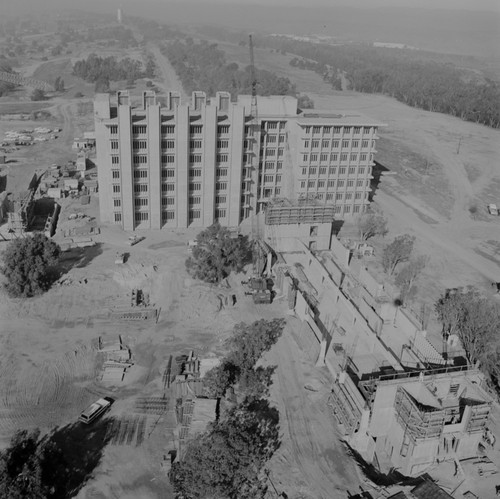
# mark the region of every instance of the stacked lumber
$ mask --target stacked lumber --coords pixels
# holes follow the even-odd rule
[[[121,336],[119,336],[119,341],[104,341],[100,336],[98,351],[105,355],[105,359],[103,364],[101,380],[103,382],[122,382],[124,379],[128,369],[129,369],[135,364],[131,360],[131,352],[127,347],[123,345]]]

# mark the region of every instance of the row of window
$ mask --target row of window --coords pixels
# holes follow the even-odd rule
[[[264,169],[267,170],[272,170],[276,169],[277,170],[281,170],[283,166],[283,162],[281,161],[276,161],[278,162],[272,161],[265,161],[264,164]]]
[[[328,170],[328,175],[336,175],[337,167],[331,166],[327,168],[326,166],[322,167],[311,166],[307,167],[302,166],[301,171],[302,175],[316,175],[317,171],[321,175],[326,175]],[[338,169],[339,171],[339,175],[345,175],[347,171],[349,175],[355,175],[357,171],[359,175],[365,175],[365,167],[361,167],[357,168],[353,166],[347,167],[341,165]],[[370,174],[372,168],[368,167],[367,173]]]
[[[356,135],[360,134],[362,130],[364,134],[370,134],[372,127],[350,126],[327,126],[305,126],[304,129],[305,133],[308,134],[312,132],[314,134],[321,134],[319,133],[327,134],[331,133],[333,128],[333,133],[336,134],[343,132],[348,135],[352,131]]]
[[[340,153],[342,154],[334,153],[302,153],[302,162],[315,162],[319,160],[321,162],[335,162],[339,160],[344,161],[365,161],[368,159],[373,162],[373,152],[369,155],[366,153],[357,154],[359,153]],[[284,148],[271,148],[265,150],[264,154],[266,159],[276,157],[281,158],[284,154]],[[133,165],[148,164],[147,155],[133,155]],[[171,164],[175,163],[175,156],[172,154],[161,155],[161,164]],[[190,164],[198,164],[202,163],[202,154],[190,154],[189,158]],[[216,154],[217,163],[227,163],[229,158],[228,154]],[[119,165],[119,155],[111,155],[111,165]],[[246,165],[249,161],[248,155],[244,155],[243,160]],[[277,161],[277,169],[282,168],[282,161]],[[271,161],[266,161],[266,164],[271,165]]]
[[[261,156],[264,155],[266,158],[271,157],[275,157],[275,156],[279,157],[283,157],[284,153],[284,148],[266,148],[265,151]]]
[[[189,190],[192,191],[199,191],[203,188],[201,183],[191,183],[189,186]],[[228,183],[226,182],[216,182],[215,187],[217,191],[222,190],[227,190],[227,187]]]
[[[150,220],[149,219],[149,213],[145,212],[135,212],[135,222],[138,223]],[[175,212],[172,210],[162,211],[162,221],[167,222],[175,219]],[[227,210],[224,208],[216,208],[214,214],[216,219],[225,218],[227,214]],[[201,210],[194,209],[189,211],[189,217],[190,221],[201,218]],[[122,214],[117,211],[114,215],[114,222],[122,222]]]
[[[284,121],[276,122],[278,121],[262,121],[261,123],[261,127],[262,129],[271,130],[277,130],[279,127],[279,130],[284,130],[286,126],[286,122]]]
[[[342,161],[358,161],[358,157],[360,161],[365,161],[369,158],[370,161],[373,161],[374,154],[372,152],[369,156],[367,153],[362,153],[358,155],[358,153],[350,153],[352,154],[344,153],[339,154],[337,153],[323,153],[319,154],[315,153],[302,153],[302,161],[307,162],[309,161],[314,162],[318,161],[318,157],[320,162],[334,162],[339,160]]]
[[[149,202],[148,198],[135,198],[134,201],[135,207],[147,207]],[[163,197],[161,201],[162,206],[170,206],[175,204],[175,197]],[[216,204],[225,204],[228,198],[224,195],[217,195],[215,199]],[[201,204],[201,197],[199,196],[189,197],[189,204]],[[113,199],[113,207],[117,208],[121,207],[121,199]],[[168,189],[168,191],[172,191],[172,189]]]
[[[145,134],[147,133],[147,125],[132,125],[132,132],[134,135]],[[173,134],[175,131],[175,125],[161,125],[161,133],[165,135]],[[203,125],[190,125],[190,134],[201,134],[203,131]],[[229,126],[218,126],[218,133],[229,133]],[[118,125],[110,125],[110,134],[114,135],[118,133]]]
[[[325,188],[326,184],[330,188],[335,186],[333,181],[328,181],[328,184],[324,181],[318,181],[317,183],[313,180],[307,181],[300,181],[300,189],[306,189]],[[346,199],[351,199],[353,194],[355,194],[355,199],[361,199],[363,196],[363,192],[346,192]],[[336,192],[337,199],[342,199],[343,193]],[[337,185],[337,189],[338,188],[344,187],[343,183],[342,185]],[[364,194],[366,198],[369,193],[365,192]]]
[[[175,130],[175,126],[173,125],[161,125],[161,133],[165,135],[168,134],[174,134]]]
[[[355,136],[361,133],[370,134],[372,127],[348,126],[305,126],[304,130],[307,135],[312,131],[313,134],[320,134],[318,133],[329,134],[333,128],[333,133],[337,134],[343,132],[347,134],[351,133],[351,129]],[[278,130],[278,122],[270,122],[262,121],[261,125],[262,129],[271,130]],[[175,125],[161,125],[161,133],[164,135],[175,134]],[[147,125],[133,125],[132,130],[133,134],[143,134],[147,133]],[[198,134],[202,133],[203,125],[190,125],[190,134]],[[230,129],[230,125],[218,125],[217,130],[217,134],[228,134]],[[118,125],[109,125],[110,135],[118,135]],[[245,126],[245,135],[252,135],[252,130],[250,126]],[[282,121],[279,124],[279,129],[284,130],[286,126],[286,122]]]
[[[277,134],[268,134],[265,136],[265,140],[267,144],[275,144],[276,142],[280,143],[284,143],[286,138],[286,134],[275,135]]]
[[[309,149],[310,145],[312,149],[316,149],[320,147],[324,149],[329,149],[331,144],[331,149],[336,149],[340,147],[340,145],[344,148],[357,148],[361,145],[362,148],[366,148],[370,146],[370,141],[366,140],[347,140],[345,139],[341,141],[339,140],[334,140],[324,139],[320,141],[319,139],[309,140],[308,139],[303,141],[303,148]],[[375,147],[375,142],[373,139],[371,142],[372,147]]]
[[[162,221],[163,223],[171,221],[175,219],[175,211],[171,210],[162,211]],[[146,212],[137,212],[135,215],[135,221],[138,223],[149,220],[149,214]],[[342,212],[346,214],[351,212],[351,206],[349,205],[337,205],[334,212],[339,214]],[[227,214],[227,210],[224,208],[216,208],[214,214],[216,219],[225,218]],[[201,217],[201,210],[189,210],[189,219],[192,221]],[[359,213],[363,211],[363,205],[354,205],[352,208],[352,213]],[[118,212],[114,212],[114,220],[117,224],[122,221],[122,213]],[[248,217],[250,213],[250,208],[245,208],[241,210],[241,217]],[[270,190],[264,194],[264,197],[272,197],[272,191]],[[318,199],[323,199],[323,194],[318,194]],[[330,194],[327,194],[327,199],[330,200],[334,198],[329,198]],[[279,195],[279,192],[275,192],[275,195]]]
[[[147,132],[147,126],[145,125],[133,125],[132,128],[132,133],[135,135],[142,134],[146,134]]]
[[[148,206],[148,198],[136,198],[135,197],[134,202],[135,207],[144,207]]]
[[[276,181],[276,183],[280,183],[282,179],[282,176],[280,175],[275,175],[277,176],[271,175],[264,175],[264,183],[267,183]]]
[[[335,175],[338,167],[318,167],[312,166],[310,167],[302,167],[301,170],[302,175],[316,175],[317,171],[321,175],[326,175],[328,170],[328,175]],[[359,175],[365,175],[365,167],[360,167],[356,169],[356,167],[339,167],[339,175],[344,175],[347,171],[349,175],[356,174],[356,170]],[[148,178],[148,170],[136,169],[133,174],[135,179],[143,179]],[[165,169],[161,171],[162,179],[175,177],[175,170],[171,169]],[[228,168],[217,168],[216,173],[217,177],[226,177],[228,174]],[[190,169],[189,174],[191,178],[202,176],[202,169]],[[243,172],[243,178],[251,178],[251,168],[245,168]],[[274,163],[266,162],[264,166],[265,171],[274,170]],[[112,170],[112,179],[120,179],[120,170]],[[281,175],[278,175],[276,180],[281,181]],[[265,175],[264,181],[270,177],[269,175]],[[370,173],[370,168],[367,172]]]

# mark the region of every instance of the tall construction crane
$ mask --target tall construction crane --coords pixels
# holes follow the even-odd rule
[[[267,287],[267,280],[262,275],[266,262],[266,258],[270,250],[266,244],[261,239],[258,210],[259,204],[258,200],[259,192],[259,160],[260,138],[260,126],[258,117],[257,98],[257,81],[254,60],[254,56],[252,35],[250,33],[249,38],[251,89],[250,128],[252,131],[252,143],[253,145],[251,167],[252,189],[254,196],[252,196],[252,211],[251,216],[253,248],[252,247],[253,273],[252,277],[249,281],[251,292],[255,303],[271,303],[271,294]]]
[[[253,273],[255,277],[260,276],[263,270],[262,251],[259,243],[260,237],[260,230],[258,216],[258,194],[259,184],[258,180],[259,174],[259,143],[260,139],[257,100],[257,83],[254,59],[253,41],[251,33],[249,39],[250,63],[251,85],[251,107],[250,111],[251,117],[250,121],[253,139],[252,164],[252,182],[254,193],[252,201],[252,228],[253,250]]]
[[[251,115],[253,124],[258,125],[257,95],[257,82],[255,69],[254,58],[253,41],[251,33],[249,36],[250,64],[251,80]]]

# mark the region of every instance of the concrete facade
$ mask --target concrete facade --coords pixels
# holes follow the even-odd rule
[[[404,475],[416,476],[440,460],[472,458],[478,456],[478,444],[483,440],[493,400],[485,389],[485,378],[480,372],[467,366],[455,367],[452,359],[445,359],[427,339],[421,322],[408,310],[395,306],[381,283],[374,278],[362,261],[352,258],[351,251],[332,235],[331,251],[311,252],[307,247],[307,239],[297,239],[294,247],[279,255],[280,290],[293,287],[297,290],[293,303],[296,316],[309,326],[302,331],[309,339],[303,342],[317,341],[317,365],[325,365],[334,377],[329,404],[347,441],[367,461],[373,463],[385,474],[394,468]]]
[[[210,101],[203,92],[194,92],[190,103],[181,103],[178,94],[168,93],[165,105],[159,105],[153,92],[144,92],[140,105],[135,105],[127,92],[118,92],[115,100],[106,94],[97,94],[94,105],[101,222],[121,225],[126,230],[145,228],[206,227],[217,221],[226,226],[234,227],[263,208],[272,200],[282,198],[298,201],[309,200],[332,206],[337,217],[342,218],[364,212],[369,203],[368,198],[379,123],[359,115],[334,114],[326,112],[298,112],[296,98],[288,96],[259,97],[258,124],[250,114],[250,96],[240,96],[237,102],[231,102],[230,94],[220,91]]]

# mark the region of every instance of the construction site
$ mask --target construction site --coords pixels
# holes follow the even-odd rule
[[[284,334],[262,360],[263,366],[277,366],[270,389],[270,402],[280,413],[280,446],[268,464],[269,496],[293,499],[368,498],[374,499],[491,498],[498,489],[500,414],[497,398],[480,370],[463,362],[465,353],[455,337],[444,343],[432,306],[445,288],[472,285],[487,293],[498,272],[498,243],[492,235],[500,220],[482,215],[472,219],[465,204],[499,179],[495,131],[444,115],[412,109],[383,96],[331,92],[319,76],[290,67],[290,56],[276,53],[266,56],[292,73],[323,109],[355,109],[374,117],[374,122],[389,124],[379,135],[410,146],[422,157],[433,156],[423,173],[405,159],[383,162],[393,171],[372,180],[370,203],[388,218],[388,236],[362,240],[354,223],[343,219],[333,205],[315,195],[282,197],[257,188],[260,166],[254,153],[248,179],[252,187],[251,210],[259,213],[230,228],[233,237],[247,235],[253,242],[252,260],[240,274],[231,273],[219,286],[192,279],[185,267],[203,223],[136,232],[100,219],[104,194],[99,190],[92,112],[80,116],[79,103],[57,98],[47,107],[56,119],[26,123],[29,112],[0,119],[0,130],[6,138],[0,158],[2,177],[0,200],[0,251],[13,239],[41,230],[61,246],[60,277],[47,293],[28,299],[13,299],[0,290],[0,447],[6,447],[15,430],[40,428],[43,435],[67,429],[75,463],[87,456],[82,450],[96,444],[91,435],[101,434],[102,456],[76,497],[86,499],[99,497],[140,498],[175,497],[167,476],[173,462],[183,459],[189,442],[218,417],[218,400],[207,398],[203,378],[226,354],[224,343],[237,323],[286,317]],[[395,284],[381,272],[380,255],[389,238],[405,233],[416,235],[416,249],[432,259],[422,275],[416,302],[403,307]],[[76,423],[84,408],[106,397],[114,401],[95,427]],[[245,125],[260,130],[255,77],[252,73],[252,96],[246,96],[251,113]],[[9,74],[0,77],[18,84],[49,90],[41,80]],[[165,85],[177,80],[171,65],[155,52]],[[93,94],[93,86],[82,81],[77,88]],[[458,156],[456,137],[465,137]],[[479,163],[484,170],[470,172],[470,165]],[[269,51],[259,48],[259,58]],[[239,208],[240,195],[232,199]]]

